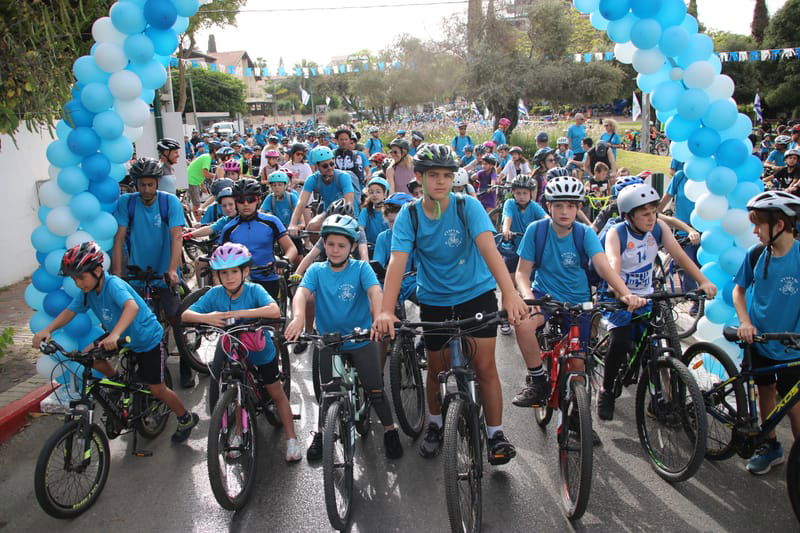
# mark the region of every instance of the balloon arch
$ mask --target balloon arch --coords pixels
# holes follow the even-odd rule
[[[95,43],[89,55],[78,58],[72,65],[76,80],[71,99],[63,108],[64,119],[56,124],[57,139],[46,148],[51,180],[41,187],[39,217],[42,223],[30,236],[40,265],[25,292],[26,303],[36,311],[29,323],[34,332],[41,330],[81,292],[70,279],[57,276],[61,258],[67,248],[93,238],[108,253],[118,226],[113,214],[127,162],[148,118],[156,90],[166,83],[168,61],[189,21],[199,7],[199,0],[120,0],[111,6],[108,17],[99,18],[91,28]],[[615,45],[615,58],[636,68],[638,88],[650,94],[659,119],[665,122],[673,158],[685,163],[686,196],[697,203],[690,221],[703,235],[698,257],[705,275],[720,288],[722,297],[708,303],[697,332],[738,358],[739,349],[722,338],[722,326],[736,321],[731,298],[734,275],[749,248],[755,241],[744,205],[764,187],[759,180],[763,166],[747,137],[753,125],[747,116],[739,113],[732,95],[735,83],[721,72],[721,62],[713,52],[713,40],[698,32],[697,20],[688,14],[683,0],[574,0],[575,9],[589,15],[593,27],[606,32]],[[79,315],[53,336],[67,350],[78,349],[101,334],[98,320],[91,313]],[[37,366],[47,376],[54,362],[44,359]]]

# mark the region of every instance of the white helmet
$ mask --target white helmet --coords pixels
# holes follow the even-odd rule
[[[469,181],[469,175],[467,171],[463,168],[459,168],[455,175],[452,187],[462,187],[468,185]]]
[[[782,144],[787,145],[791,143],[791,139],[789,136],[785,135],[780,135],[775,139],[774,143],[777,144]]]
[[[568,145],[569,143],[567,137],[559,137],[557,140],[556,144],[558,145],[563,144]]]
[[[746,206],[747,210],[769,210],[776,211],[778,210],[791,217],[797,217],[800,212],[800,198],[792,194],[782,191],[768,191],[759,194],[749,200]]]
[[[571,176],[558,176],[547,182],[544,193],[546,201],[584,201],[584,186],[582,182],[576,178]]]
[[[660,201],[660,196],[654,188],[646,184],[634,184],[626,187],[618,193],[617,205],[621,216],[632,211],[637,208],[651,203]]]

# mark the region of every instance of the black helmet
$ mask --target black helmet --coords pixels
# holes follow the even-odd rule
[[[545,158],[554,152],[553,148],[548,147],[544,147],[536,151],[533,159],[535,166],[543,166]]]
[[[209,144],[208,142],[209,149],[211,152],[215,152],[219,150],[222,146],[221,143],[217,142],[210,142]]]
[[[176,140],[169,138],[163,138],[157,142],[157,148],[159,153],[166,152],[180,148],[180,144]]]
[[[514,179],[511,183],[512,190],[517,189],[526,189],[532,191],[534,191],[537,187],[536,183],[530,175],[523,174],[514,178]]]
[[[268,136],[268,141],[271,143],[278,143],[280,142],[280,138],[276,135],[272,135]]]
[[[547,132],[541,131],[543,132],[539,132],[536,136],[536,141],[539,142],[548,142],[549,140],[549,136]]]
[[[389,147],[397,147],[408,152],[410,148],[410,144],[409,144],[408,140],[401,138],[396,138],[390,142]]]
[[[599,141],[595,147],[595,152],[597,156],[602,158],[606,156],[607,153],[610,146],[606,141]]]
[[[352,204],[346,202],[345,199],[341,198],[333,202],[327,207],[326,212],[326,216],[330,216],[336,214],[341,215],[354,216],[354,210]]]
[[[454,171],[458,169],[459,165],[454,159],[448,146],[439,144],[422,144],[417,150],[414,160],[414,171],[423,172],[428,169],[435,168],[446,168]]]
[[[424,141],[425,137],[422,133],[417,130],[412,130],[412,139],[415,139],[419,141]]]
[[[411,180],[407,183],[407,188],[409,192],[413,194],[413,192],[417,187],[421,187],[421,184],[415,179]]]
[[[260,184],[255,179],[249,178],[240,178],[233,186],[233,197],[238,198],[248,196],[260,196],[261,192]]]
[[[233,188],[235,183],[234,181],[228,178],[222,178],[224,179],[215,180],[211,185],[210,190],[211,194],[215,196],[224,188]]]
[[[158,160],[151,158],[140,158],[130,167],[129,174],[134,181],[144,177],[159,179],[163,174],[163,168],[161,164]]]
[[[308,150],[308,146],[304,143],[294,143],[289,150],[289,154],[292,155],[297,152],[301,151],[303,152],[307,152]]]
[[[510,146],[507,144],[500,144],[497,148],[499,152],[499,150],[506,150],[506,151],[510,150]]]
[[[497,165],[498,163],[498,159],[496,155],[492,153],[490,153],[482,156],[481,161],[489,163],[493,165]]]

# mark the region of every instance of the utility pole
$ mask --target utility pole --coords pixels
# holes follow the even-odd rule
[[[191,73],[191,68],[188,68],[184,71],[186,72],[189,84],[193,112],[195,125],[197,131],[201,134],[201,130],[196,108],[195,97]]]
[[[641,146],[640,151],[643,153],[650,153],[650,145],[651,141],[650,136],[650,98],[649,93],[642,91],[642,119],[641,142]]]

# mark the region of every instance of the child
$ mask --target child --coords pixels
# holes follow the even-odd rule
[[[262,161],[262,165],[259,173],[262,195],[265,193],[269,185],[268,178],[270,174],[279,170],[280,168],[280,153],[277,148],[263,151],[263,154],[267,161]]]
[[[422,198],[422,187],[420,183],[416,180],[412,180],[407,184],[407,188],[410,194],[415,198]]]
[[[287,190],[289,183],[289,176],[283,171],[279,170],[270,174],[268,178],[269,187],[271,192],[265,198],[261,205],[260,210],[264,212],[273,214],[280,219],[284,226],[288,226],[293,212],[298,202],[298,197],[296,192],[291,190]]]
[[[383,218],[382,209],[383,203],[389,189],[389,185],[387,181],[381,177],[374,177],[368,182],[367,189],[367,198],[362,210],[358,213],[358,222],[360,227],[364,230],[369,243],[375,243],[378,235],[388,227]]]
[[[467,145],[464,149],[464,155],[460,159],[459,166],[463,168],[469,165],[474,161],[475,161],[474,150],[472,145]]]
[[[222,187],[217,193],[215,197],[217,200],[206,209],[201,220],[201,224],[205,225],[212,224],[224,216],[231,217],[236,215],[236,205],[233,196],[233,191],[231,187]]]
[[[800,210],[800,198],[781,191],[771,191],[759,194],[747,203],[751,223],[755,224],[754,231],[761,243],[749,250],[735,278],[733,301],[739,321],[739,339],[751,344],[755,335],[772,332],[800,332],[800,299],[797,295],[800,278],[800,245],[794,240],[794,229]],[[800,376],[800,367],[793,367],[778,374],[761,375],[754,378],[758,391],[759,410],[762,421],[776,408],[778,394],[785,398]],[[786,349],[778,340],[752,345],[752,368],[756,369],[783,363],[800,358],[800,352]],[[759,446],[747,464],[747,470],[753,474],[766,474],[772,466],[783,462],[783,450],[773,429],[767,442]],[[794,438],[800,437],[800,404],[796,403],[788,413]],[[755,256],[758,260],[753,268],[751,260]]]
[[[497,149],[497,154],[498,162],[497,167],[502,170],[508,163],[511,159],[510,153],[510,147],[506,144],[500,144]],[[521,155],[521,148],[520,153]]]
[[[531,175],[531,167],[524,155],[521,147],[516,146],[510,149],[510,158],[505,165],[501,165],[501,178],[504,183],[510,183],[518,177],[522,175]]]
[[[791,142],[791,138],[786,135],[777,135],[779,136],[775,139],[774,148],[769,154],[764,164],[765,167],[769,167],[775,170],[785,166],[784,153],[787,150],[788,146]]]
[[[567,166],[574,158],[574,153],[569,148],[569,140],[565,137],[559,137],[557,140],[557,148],[555,155],[558,160],[558,167],[567,167],[571,172],[572,168]],[[571,167],[575,166],[573,163]]]
[[[130,337],[128,346],[137,365],[137,378],[146,384],[154,397],[164,402],[177,416],[178,426],[171,439],[174,444],[185,442],[199,421],[199,416],[188,411],[180,399],[164,382],[164,368],[166,353],[162,343],[163,329],[156,317],[138,293],[129,285],[118,277],[103,271],[104,253],[96,242],[88,241],[70,248],[62,257],[59,275],[70,276],[82,293],[45,328],[34,335],[32,344],[36,347],[50,339],[52,332],[66,326],[76,314],[91,310],[100,321],[107,335],[84,349],[89,350],[98,344],[108,351],[116,350],[119,338]],[[107,360],[97,360],[93,367],[115,381],[119,380],[117,373]]]
[[[243,244],[225,243],[215,250],[210,261],[210,267],[218,276],[220,285],[213,287],[181,314],[184,322],[203,323],[222,328],[228,319],[240,321],[263,318],[280,318],[280,310],[277,304],[262,286],[246,281],[252,259],[250,252]],[[301,460],[301,452],[296,436],[292,412],[281,382],[275,347],[270,336],[261,329],[259,335],[266,337],[262,350],[250,345],[247,357],[256,368],[264,383],[266,391],[272,399],[287,436],[286,462],[295,462]],[[211,379],[209,383],[209,402],[212,412],[218,398],[219,388],[218,377],[222,370],[227,355],[222,342],[218,342],[211,368]],[[243,344],[248,345],[244,339],[239,339]]]
[[[496,168],[498,160],[494,154],[485,154],[482,159],[482,169],[475,176],[477,184],[478,194],[478,198],[487,212],[495,208],[497,200],[496,190],[490,189],[491,185],[496,184],[497,180]]]
[[[591,192],[594,196],[601,197],[610,196],[609,173],[609,167],[603,162],[597,162],[593,169],[593,174],[588,183],[588,192]]]
[[[502,228],[503,240],[511,243],[513,252],[515,252],[504,257],[509,273],[516,272],[519,257],[516,252],[521,242],[521,236],[513,236],[513,233],[524,233],[529,225],[533,222],[547,217],[546,211],[537,203],[532,202],[537,186],[532,177],[522,175],[517,177],[511,182],[512,198],[506,200],[503,206],[503,217]]]
[[[768,133],[767,133],[759,144],[759,148],[760,160],[765,161],[773,148],[773,135]]]
[[[254,151],[250,146],[244,146],[241,151],[242,157],[240,161],[241,169],[241,176],[248,177],[253,177],[254,167],[253,163]]]
[[[620,167],[617,172],[617,176],[618,178],[628,176],[630,176],[630,172],[628,168],[626,167]]]
[[[373,317],[380,310],[381,290],[374,272],[367,262],[354,260],[349,257],[355,246],[358,223],[351,216],[336,215],[326,218],[322,226],[321,234],[327,256],[327,262],[311,265],[293,299],[293,320],[286,326],[285,335],[289,342],[296,340],[301,333],[305,324],[306,304],[313,294],[317,329],[322,334],[338,332],[344,334],[350,333],[357,327],[368,330],[372,327]],[[365,390],[369,392],[374,408],[384,427],[384,442],[385,454],[388,459],[398,459],[404,454],[388,401],[385,396],[380,362],[379,343],[373,341],[347,342],[342,348],[350,356]],[[320,401],[320,412],[318,418],[318,429],[307,451],[308,462],[322,459],[322,427],[325,403]],[[328,383],[332,378],[332,348],[323,348],[319,353],[321,383]]]
[[[371,155],[369,159],[370,163],[370,176],[374,176],[376,173],[381,172],[383,173],[388,165],[387,161],[386,163],[387,156],[384,152],[378,152]]]
[[[414,201],[413,197],[406,193],[395,193],[388,198],[384,203],[383,210],[383,216],[387,224],[388,228],[379,234],[376,240],[374,249],[373,260],[377,262],[385,269],[388,265],[390,259],[391,253],[392,229],[398,214],[403,205]],[[401,286],[400,297],[401,301],[411,298],[414,298],[416,290],[416,275],[404,276]],[[413,271],[413,258],[409,257],[405,273]]]
[[[477,198],[476,192],[472,184],[469,183],[469,174],[464,168],[460,168],[456,173],[453,181],[452,192],[459,194],[467,194],[470,196]]]

